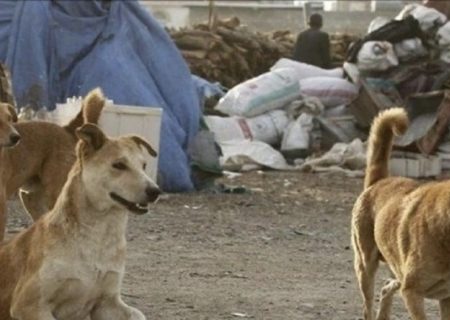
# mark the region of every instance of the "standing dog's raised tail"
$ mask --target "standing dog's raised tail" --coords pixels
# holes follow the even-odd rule
[[[394,136],[398,136],[404,134],[408,128],[409,122],[407,114],[405,110],[401,108],[393,108],[381,112],[374,120],[371,128],[368,142],[367,163],[364,185],[364,189],[369,187],[378,181],[389,176],[389,162]]]
[[[98,124],[99,119],[106,100],[104,95],[100,87],[95,89],[91,90],[83,100],[82,107],[80,111],[75,118],[70,121],[64,128],[72,134],[75,135],[75,130],[83,125],[83,124],[88,123]]]

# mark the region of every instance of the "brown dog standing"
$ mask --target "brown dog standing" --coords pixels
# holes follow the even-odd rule
[[[84,123],[97,123],[105,102],[104,96],[100,90],[96,89],[87,95],[83,102],[82,110],[69,124],[63,127],[47,122],[35,121],[16,123],[17,117],[12,106],[5,104],[0,104],[0,241],[3,240],[6,222],[6,201],[20,189],[21,199],[25,207],[34,220],[47,211],[53,206],[62,187],[67,177],[67,174],[75,160],[75,147],[77,139],[74,131]]]
[[[364,303],[364,320],[374,319],[373,310],[375,274],[380,261],[384,261],[389,266],[394,278],[385,284],[381,292],[380,306],[376,319],[389,319],[393,294],[399,289],[412,320],[425,320],[424,298],[439,300],[442,320],[450,320],[450,182],[433,182],[421,184],[414,180],[400,177],[389,177],[388,166],[394,135],[404,134],[408,125],[408,117],[403,109],[395,108],[383,112],[375,120],[371,129],[364,190],[355,203],[352,220],[352,239],[355,258],[355,268]]]

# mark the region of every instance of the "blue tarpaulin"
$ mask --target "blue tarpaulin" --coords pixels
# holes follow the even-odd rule
[[[200,105],[188,68],[169,36],[158,22],[136,1],[110,1],[94,0],[78,1],[46,0],[36,1],[0,0],[0,60],[6,63],[12,73],[14,92],[19,105],[54,108],[55,103],[64,102],[68,97],[84,95],[94,87],[100,86],[107,96],[118,104],[163,107],[159,162],[159,182],[163,189],[172,192],[193,190],[190,174],[189,159],[186,151],[190,142],[199,129]]]

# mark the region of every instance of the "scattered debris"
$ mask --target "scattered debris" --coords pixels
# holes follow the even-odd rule
[[[232,316],[242,318],[253,318],[253,316],[251,316],[245,313],[235,312],[231,314]]]

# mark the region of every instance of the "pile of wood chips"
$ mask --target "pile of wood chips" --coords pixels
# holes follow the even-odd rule
[[[277,60],[283,57],[291,58],[296,35],[288,31],[277,31],[269,33],[264,33],[251,31],[246,27],[241,25],[240,20],[236,17],[223,20],[216,20],[211,26],[207,24],[198,24],[190,28],[184,28],[176,30],[169,30],[170,35],[186,60],[192,73],[202,77],[212,82],[219,82],[226,87],[230,88],[244,81],[259,75],[268,71]],[[335,64],[343,61],[348,46],[355,37],[337,34],[330,36],[332,60]]]

